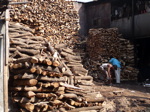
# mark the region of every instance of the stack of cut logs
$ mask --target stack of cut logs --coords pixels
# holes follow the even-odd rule
[[[84,88],[76,87],[77,84],[91,85],[93,79],[91,76],[87,76],[88,71],[81,65],[81,60],[80,56],[75,53],[70,49],[59,45],[55,46],[56,50],[51,45],[47,40],[39,36],[32,36],[32,30],[22,24],[16,23],[10,23],[9,29],[10,41],[10,57],[9,61],[10,77],[9,84],[10,82],[10,90],[12,97],[13,101],[18,105],[20,112],[44,112],[51,111],[53,112],[57,110],[64,111],[69,110],[73,111],[84,110],[92,110],[90,109],[96,110],[101,108],[100,104],[101,105],[104,99],[99,93],[95,93],[91,94],[90,90],[84,90]],[[83,109],[79,107],[84,107]]]
[[[79,27],[79,18],[78,14],[74,9],[73,4],[74,3],[69,1],[63,0],[30,0],[30,2],[28,4],[15,6],[12,7],[14,10],[11,11],[11,21],[13,21],[23,23],[29,26],[34,29],[34,34],[39,36],[43,36],[48,39],[51,43],[53,46],[53,44],[57,44],[64,43],[69,45],[73,44],[76,40],[75,38],[78,38],[77,34]]]
[[[94,70],[97,69],[96,66],[98,64],[100,64],[108,62],[110,56],[113,56],[118,58],[122,63],[122,79],[136,79],[137,77],[138,71],[135,67],[134,69],[134,47],[130,41],[126,39],[121,38],[121,33],[120,35],[117,28],[113,28],[105,29],[101,28],[99,29],[90,29],[89,33],[89,37],[87,41],[87,52],[89,56],[90,60],[90,62],[87,62],[86,60],[87,65],[95,65],[95,67],[93,67]],[[88,71],[91,73],[92,73],[92,71]],[[91,67],[90,69],[92,70]],[[88,69],[88,66],[87,67]]]

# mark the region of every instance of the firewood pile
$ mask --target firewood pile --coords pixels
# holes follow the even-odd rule
[[[54,47],[50,46],[52,45],[47,40],[40,36],[33,36],[31,29],[27,27],[22,24],[16,23],[10,23],[9,29],[10,43],[10,55],[9,62],[10,78],[9,82],[10,90],[12,96],[12,100],[18,105],[20,112],[44,112],[51,111],[53,112],[58,110],[64,112],[70,110],[70,111],[83,110],[100,109],[101,105],[105,98],[99,93],[93,92],[92,94],[90,90],[86,90],[79,85],[89,85],[93,82],[93,77],[87,76],[88,72],[82,65],[80,56],[64,45],[62,48],[61,44]],[[83,109],[80,107],[84,107]]]
[[[79,17],[77,11],[75,11],[73,4],[73,2],[62,0],[30,0],[29,4],[12,6],[13,10],[11,10],[11,21],[13,21],[26,24],[26,25],[30,26],[30,28],[34,29],[34,35],[40,36],[44,36],[46,38],[50,41],[52,45],[63,43],[70,45],[72,45],[77,40],[74,38],[78,38],[78,33],[77,33],[79,29]]]
[[[122,65],[122,69],[121,76],[122,79],[130,79],[132,80],[137,78],[138,71],[135,67],[134,69],[134,47],[132,43],[128,40],[123,38],[121,38],[121,33],[120,35],[117,28],[112,28],[106,29],[100,28],[98,29],[90,29],[89,34],[89,38],[87,39],[86,46],[87,44],[86,49],[90,60],[88,62],[86,59],[86,68],[90,68],[89,73],[92,74],[94,70],[97,70],[97,66],[98,64],[100,65],[109,61],[109,57],[112,56],[116,57],[117,58],[121,61]],[[91,66],[92,64],[92,67],[88,67]]]

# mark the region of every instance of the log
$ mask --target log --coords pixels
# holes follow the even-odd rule
[[[57,96],[57,95],[53,93],[37,93],[36,96],[38,98],[45,98],[54,97],[56,100]]]
[[[44,57],[40,57],[38,60],[39,63],[43,63]]]
[[[56,60],[55,59],[52,63],[52,65],[56,67],[60,65],[60,63]]]
[[[87,97],[86,100],[88,102],[93,102],[91,103],[98,102],[104,102],[105,100],[105,98],[103,97],[94,98],[90,97]]]
[[[25,48],[25,49],[33,49],[33,50],[46,50],[46,47],[43,46],[38,44],[36,45],[36,44],[30,44],[30,45],[19,45],[19,47],[21,47],[21,48]],[[16,45],[13,46],[16,47]],[[12,47],[13,47],[11,44]],[[38,45],[38,46],[37,46]]]
[[[93,80],[93,77],[91,76],[75,76],[75,80]]]
[[[68,112],[77,112],[90,110],[101,110],[102,108],[102,106],[94,106],[90,107],[86,107],[78,108],[67,111]]]
[[[63,102],[59,100],[55,100],[51,102],[50,103],[54,106],[63,104]]]
[[[66,112],[68,111],[64,108],[60,108],[59,111],[62,112]]]
[[[74,60],[81,61],[81,57],[80,56],[76,56],[69,54],[65,52],[63,52],[59,53],[63,56],[65,56],[65,59],[69,61]]]
[[[52,83],[48,82],[46,83],[40,82],[36,85],[38,85],[46,88],[51,87],[52,87],[56,88],[60,86],[59,82],[50,82]]]
[[[93,82],[93,80],[88,81],[86,80],[78,80],[77,83],[81,85],[84,85],[89,86],[94,85]]]
[[[43,81],[52,82],[66,82],[67,81],[66,77],[55,78],[43,77],[42,76],[38,78],[39,81]]]
[[[87,76],[88,75],[88,71],[86,72],[80,71],[76,71],[72,70],[75,72],[72,72],[78,76]]]
[[[81,88],[71,85],[61,82],[60,81],[60,85],[66,87],[67,88],[71,88],[75,90],[83,90]]]
[[[25,54],[33,56],[40,53],[40,51],[39,50],[27,49],[18,47],[16,48],[10,48],[11,53],[13,51],[18,51],[22,53],[26,53]],[[25,45],[27,44],[22,44]]]
[[[68,48],[64,49],[63,47],[62,51],[72,55],[76,55],[73,51],[72,49]]]
[[[15,74],[14,79],[37,79],[39,77],[37,76],[36,76],[33,74],[24,73],[23,75],[21,74],[16,75]]]
[[[37,69],[35,68],[37,67],[32,67],[30,70],[31,73],[35,73]]]
[[[12,41],[11,39],[10,44],[17,45],[22,45],[27,46],[27,44],[22,42],[14,41]],[[17,49],[11,48],[8,49],[11,51],[15,51]]]
[[[54,88],[54,91],[57,91],[55,93],[60,96],[61,95],[65,93],[65,87],[57,87],[59,88]]]
[[[16,60],[15,59],[15,63],[21,63],[30,62],[30,61],[32,58],[32,56],[28,57],[26,57],[20,58]]]
[[[17,63],[19,64],[13,64],[12,68],[15,69],[22,68],[23,66],[23,64],[21,63]]]
[[[31,86],[33,87],[11,87],[11,89],[9,90],[16,91],[27,91],[40,92],[52,92],[53,90],[43,88],[39,87],[39,88],[35,86]]]
[[[47,111],[49,107],[48,104],[40,104],[38,105],[39,107],[41,112],[46,112]]]
[[[31,59],[31,63],[38,63],[38,58],[36,57],[32,57]]]
[[[52,71],[58,73],[60,73],[60,71],[58,67],[52,67]]]
[[[50,51],[52,55],[56,52],[55,51],[53,47],[51,46],[50,42],[49,42],[45,39],[44,39],[47,45],[48,50]]]
[[[65,102],[63,106],[66,110],[76,109],[74,108],[76,107],[69,105],[69,104]],[[76,110],[76,112],[77,112],[77,111]]]
[[[84,69],[86,68],[78,67],[74,67],[76,66],[72,67],[72,69],[70,69],[74,72],[79,71],[86,73],[88,73],[88,70]]]
[[[37,67],[36,70],[36,72],[34,73],[38,74],[42,74],[42,70],[43,71],[41,68]]]
[[[82,103],[81,102],[77,102],[71,99],[69,101],[70,106],[71,105],[77,107],[81,107],[82,105]]]
[[[35,86],[36,85],[38,81],[35,79],[26,79],[22,80],[14,80],[13,85],[16,86]]]
[[[14,56],[12,57],[20,57],[18,58],[27,57],[31,57],[27,54],[19,52],[21,51],[16,50],[14,53]]]
[[[63,73],[66,71],[66,68],[61,65],[59,66],[58,67],[60,72]]]
[[[60,60],[60,56],[58,57],[57,58],[60,64],[64,66],[66,69],[66,73],[64,74],[69,75],[73,75],[73,74],[70,70],[66,65],[65,63]],[[49,43],[45,40],[48,46],[48,49],[51,53],[52,54],[54,55],[55,51],[53,47],[52,47],[50,43]],[[56,53],[59,54],[57,56],[60,54]]]
[[[15,70],[10,70],[10,73],[15,74],[19,74],[30,73],[30,70],[28,69],[19,69]]]
[[[56,46],[55,44],[55,49],[59,50],[65,48],[66,46],[66,44],[57,44]]]
[[[48,72],[43,70],[41,74],[45,76],[46,75],[48,75]]]
[[[44,59],[43,62],[43,64],[50,65],[52,65],[52,61],[49,59]]]
[[[28,112],[28,110],[20,108],[20,110],[19,108],[20,112]]]
[[[84,68],[83,67],[83,65],[79,63],[75,64],[67,64],[68,67],[75,67],[73,66],[78,67]]]
[[[25,97],[30,98],[34,97],[36,95],[33,91],[30,91],[26,92],[18,92],[13,95],[16,96],[21,96]]]
[[[39,50],[35,50],[22,48],[17,48],[17,49],[19,52],[27,54],[32,56],[33,54],[33,56],[40,53],[40,51]]]
[[[34,108],[35,112],[40,112],[41,108],[37,105],[35,105],[35,110]]]
[[[35,101],[35,97],[30,98],[24,97],[13,97],[13,101],[15,102],[24,103],[34,103]]]
[[[79,96],[84,97],[87,93],[82,91],[70,90],[66,89],[65,91],[66,93],[70,93],[75,94]],[[83,101],[83,99],[78,97],[73,99],[77,101],[79,102]]]
[[[29,33],[27,34],[20,34],[16,35],[18,34],[14,35],[10,35],[10,38],[26,38],[26,36],[28,36],[32,37],[34,35]]]
[[[76,100],[77,96],[76,94],[64,93],[66,94],[62,94],[59,98],[59,99],[68,98],[66,99],[71,99],[75,98]]]
[[[28,103],[19,103],[19,105],[23,108],[24,108],[29,111],[33,111],[34,109],[34,104]]]

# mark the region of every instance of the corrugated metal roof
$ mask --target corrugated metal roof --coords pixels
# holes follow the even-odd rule
[[[68,1],[73,1],[85,3],[97,1],[99,0],[65,0]]]

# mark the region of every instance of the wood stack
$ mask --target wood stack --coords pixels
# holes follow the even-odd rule
[[[67,48],[66,49],[61,47],[62,48],[61,52],[59,49],[59,52],[51,46],[51,45],[47,40],[40,36],[32,36],[32,29],[28,28],[22,24],[16,23],[10,23],[9,29],[10,43],[10,57],[9,62],[10,78],[9,82],[10,90],[12,96],[12,100],[18,105],[20,112],[42,112],[59,110],[61,111],[65,111],[74,109],[75,112],[76,108],[81,108],[78,110],[89,109],[100,109],[101,105],[104,100],[103,96],[99,97],[95,97],[99,94],[97,93],[90,94],[92,93],[82,88],[73,86],[79,84],[90,85],[94,79],[90,76],[86,76],[88,71],[81,65],[81,60],[80,56],[75,54],[71,49]],[[91,95],[93,97],[87,97]],[[79,107],[86,107],[82,108]]]
[[[129,40],[121,38],[121,33],[120,35],[117,28],[113,28],[105,29],[101,28],[99,29],[90,29],[89,33],[89,37],[86,44],[87,44],[87,52],[89,56],[90,60],[90,62],[88,61],[86,61],[86,68],[90,68],[91,72],[90,70],[89,73],[93,74],[93,71],[97,69],[97,65],[99,64],[100,65],[109,61],[109,57],[112,56],[117,57],[122,63],[122,74],[121,78],[124,79],[128,79],[132,80],[137,78],[138,71],[135,67],[134,69],[134,46]],[[91,65],[94,67],[87,67]],[[96,66],[93,66],[94,65]]]
[[[11,7],[14,9],[12,10],[11,11],[11,21],[22,23],[26,24],[26,25],[30,26],[30,28],[34,29],[34,34],[38,36],[43,36],[48,39],[51,43],[52,45],[56,45],[62,43],[64,43],[70,45],[70,46],[76,42],[76,38],[78,38],[77,33],[78,35],[79,25],[79,17],[77,11],[74,10],[73,2],[62,0],[29,0],[31,1],[27,4],[15,6]]]

